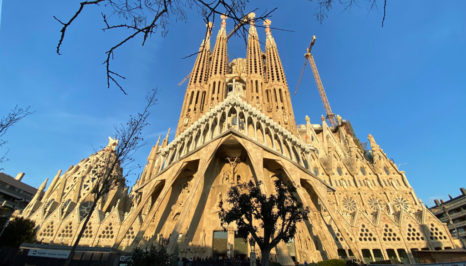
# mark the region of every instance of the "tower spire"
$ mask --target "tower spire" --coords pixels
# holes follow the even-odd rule
[[[262,52],[260,46],[258,35],[255,25],[255,20],[254,22],[255,14],[251,12],[248,16],[250,25],[249,30],[247,47],[246,66],[247,75],[246,92],[246,96],[248,101],[254,106],[259,107],[257,108],[262,110],[260,100],[262,98],[263,82],[263,65]]]
[[[223,100],[225,98],[226,90],[225,76],[227,71],[228,61],[227,46],[226,23],[227,15],[221,15],[222,23],[221,21],[221,26],[217,35],[215,44],[211,59],[208,88],[208,95],[206,103],[207,107],[212,107]]]
[[[272,35],[270,27],[272,21],[268,19],[263,22],[264,23],[266,35],[266,84],[264,102],[266,106],[265,110],[268,115],[272,117],[290,131],[296,133],[297,131],[288,87],[282,64],[280,59],[275,41]]]
[[[211,44],[210,37],[211,39],[212,22],[208,22],[206,26],[207,27],[205,37],[199,48],[199,52],[190,76],[190,80],[185,94],[184,101],[176,133],[178,135],[201,115],[204,109],[201,103],[205,102],[206,88],[207,90],[206,84],[209,72],[209,61],[211,54],[210,48]],[[201,97],[201,101],[199,103],[199,97]]]

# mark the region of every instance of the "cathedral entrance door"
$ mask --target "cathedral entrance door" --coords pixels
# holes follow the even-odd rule
[[[237,258],[244,259],[247,257],[248,251],[248,244],[246,240],[242,237],[240,237],[235,231],[234,246],[234,256]]]
[[[213,234],[213,242],[212,247],[213,253],[213,257],[218,258],[226,258],[227,256],[227,243],[228,232],[226,231],[214,231]]]

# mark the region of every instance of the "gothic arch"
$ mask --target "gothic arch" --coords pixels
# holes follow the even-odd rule
[[[207,210],[213,206],[218,206],[218,201],[222,194],[215,193],[213,188],[225,182],[224,177],[224,173],[229,174],[230,167],[226,165],[230,163],[224,159],[229,156],[238,156],[240,159],[240,169],[248,169],[247,171],[254,182],[258,182],[256,173],[253,165],[252,164],[250,155],[245,147],[241,143],[240,139],[234,136],[232,136],[225,139],[219,146],[214,153],[210,162],[205,171],[204,175],[200,177],[202,182],[197,193],[199,196],[193,206],[196,206],[193,212],[193,216],[189,218],[190,221],[186,233],[185,243],[193,242],[196,232],[200,231],[200,226],[203,226],[203,220],[213,215],[217,218],[217,214]],[[237,173],[233,176],[229,176],[227,182],[237,182]],[[234,147],[235,153],[230,155],[231,147]],[[222,227],[218,224],[219,229]],[[243,181],[248,181],[246,180],[240,179]]]
[[[166,202],[163,210],[155,212],[154,220],[157,221],[155,229],[149,229],[154,236],[160,233],[165,233],[163,237],[168,237],[167,232],[171,232],[172,228],[176,223],[176,219],[179,219],[179,215],[186,201],[186,197],[190,188],[189,184],[193,179],[194,176],[198,169],[199,164],[199,160],[195,160],[187,163],[178,173],[171,184],[168,188],[168,192],[161,198],[162,202]],[[160,196],[156,193],[157,186],[152,195]],[[158,208],[160,208],[161,204],[157,204]],[[151,219],[146,218],[147,222]],[[183,193],[184,196],[180,195]]]
[[[229,110],[228,113],[227,118],[228,116],[228,123],[229,127],[235,127],[237,125],[238,121],[237,115],[238,113],[235,107],[232,106]]]
[[[266,146],[272,149],[273,147],[273,141],[272,134],[269,128],[267,128],[269,127],[265,128],[265,142]]]
[[[226,115],[225,111],[224,113],[223,111],[220,117],[219,124],[219,134],[223,133],[225,129]]]
[[[290,158],[288,159],[292,160],[292,157],[291,150],[287,141],[285,140],[283,144],[284,148],[285,147],[284,151],[285,149],[285,157]]]
[[[253,117],[248,117],[247,120],[248,130],[247,128],[248,133],[248,137],[252,139],[255,139],[256,132],[255,128],[255,124],[252,118]]]
[[[262,124],[259,122],[257,122],[256,125],[256,139],[260,144],[264,144],[264,133],[262,128]]]
[[[283,154],[283,147],[282,147],[280,139],[278,135],[276,133],[274,136],[274,144],[275,150],[281,154]]]
[[[194,142],[194,146],[193,150],[197,149],[200,146],[201,142],[200,144],[201,138],[201,132],[199,128],[195,134]]]
[[[194,137],[195,136],[191,135],[187,143],[185,153],[183,154],[187,154],[193,150],[193,143]]]
[[[178,159],[181,158],[184,154],[185,144],[184,140],[182,143],[181,142],[177,148],[177,152],[179,154],[175,157]]]
[[[246,124],[246,119],[243,111],[240,111],[238,117],[238,127],[240,132],[245,133],[246,129],[245,130]]]
[[[218,119],[217,118],[213,118],[213,120],[211,124],[210,125],[210,139],[213,139],[217,134]]]
[[[204,124],[202,136],[204,137],[202,137],[203,141],[202,144],[208,143],[206,142],[209,141],[208,134],[209,130],[209,126],[207,123],[205,126]]]
[[[296,162],[301,165],[302,163],[300,156],[296,149],[294,145],[292,147],[293,154]]]

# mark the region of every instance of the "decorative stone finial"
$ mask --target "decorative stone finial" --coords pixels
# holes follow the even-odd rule
[[[326,119],[325,119],[324,115],[321,115],[321,118],[322,122],[325,122]]]
[[[169,137],[171,129],[172,128],[169,128],[165,138],[162,143],[162,148],[166,147],[168,144]]]
[[[206,25],[208,29],[212,29],[213,25],[213,24],[210,20]]]
[[[370,141],[371,149],[373,150],[380,149],[379,145],[376,142],[374,138],[370,133],[368,136],[369,143]]]
[[[337,119],[338,125],[341,125],[342,123],[342,117],[339,115],[337,115]]]
[[[25,174],[24,172],[21,172],[17,174],[15,178],[15,180],[20,181],[21,181]]]
[[[154,146],[159,146],[160,141],[162,134],[159,134],[159,136],[156,142],[156,145]]]
[[[111,148],[109,149],[115,150],[117,146],[119,141],[116,139],[111,138],[113,137],[108,137],[108,143],[106,148]]]
[[[270,19],[266,19],[263,24],[266,28],[265,30],[267,34],[271,34],[270,26],[272,22],[271,21]]]
[[[224,28],[226,27],[226,22],[227,16],[224,14],[223,14],[220,16],[222,20],[221,25],[221,27]]]
[[[48,181],[48,178],[46,178],[37,190],[37,193],[40,194],[40,192],[44,191],[45,188]]]
[[[255,20],[254,22],[255,14],[256,13],[252,12],[248,14],[247,17],[248,19],[246,20],[249,20],[249,24],[251,25],[255,25]]]
[[[254,12],[250,12],[247,16],[250,24],[254,25],[255,21],[254,20],[255,16],[256,16]]]
[[[310,123],[310,119],[308,115],[305,116],[305,121],[308,123]]]

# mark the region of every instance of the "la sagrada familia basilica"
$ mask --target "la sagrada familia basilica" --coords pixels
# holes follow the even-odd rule
[[[218,216],[218,202],[225,199],[231,186],[252,180],[260,185],[265,194],[274,190],[272,179],[278,176],[295,187],[297,199],[310,209],[308,217],[298,224],[296,236],[287,243],[282,242],[272,252],[272,256],[285,265],[297,262],[315,262],[327,259],[353,257],[370,261],[393,259],[413,263],[412,250],[455,249],[460,244],[451,235],[446,225],[438,220],[417,197],[404,174],[375,141],[373,136],[369,135],[370,149],[365,149],[355,135],[349,122],[338,117],[333,126],[324,119],[313,125],[307,116],[305,125],[296,125],[286,77],[270,27],[270,20],[265,21],[265,53],[261,48],[253,17],[251,16],[247,45],[246,58],[239,58],[229,61],[227,50],[226,18],[222,16],[222,21],[212,50],[210,22],[191,73],[174,139],[169,143],[169,132],[164,140],[157,140],[148,157],[147,164],[135,185],[131,189],[122,185],[114,188],[98,202],[79,243],[83,246],[111,247],[129,251],[138,246],[164,244],[169,252],[176,252],[182,257],[247,256],[252,248],[249,243],[236,235],[234,223],[223,229]],[[46,179],[28,206],[18,215],[34,220],[38,226],[37,241],[67,246],[73,243],[94,199],[90,192],[99,175],[105,168],[105,159],[115,151],[116,141],[111,139],[108,146],[73,166],[63,173],[59,171],[45,191]]]

